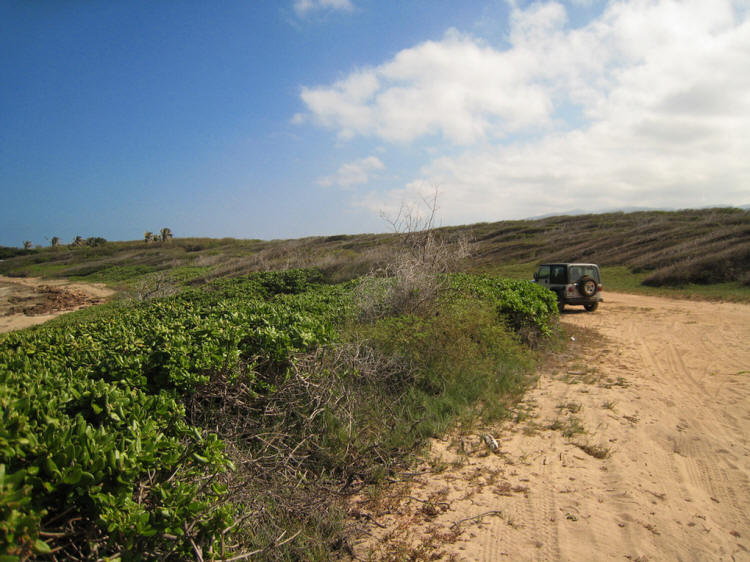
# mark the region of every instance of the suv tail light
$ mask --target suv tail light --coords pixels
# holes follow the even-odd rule
[[[568,291],[569,293],[573,293],[574,291],[574,287],[573,285],[569,285],[568,287]]]

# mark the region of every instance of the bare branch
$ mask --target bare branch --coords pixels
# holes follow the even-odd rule
[[[435,226],[438,214],[439,188],[435,186],[431,195],[422,197],[427,212],[422,214],[412,206],[402,203],[396,216],[390,219],[384,213],[380,214],[400,236],[399,245],[392,260],[363,278],[356,297],[362,316],[366,319],[373,319],[389,314],[412,313],[423,310],[435,301],[444,284],[444,274],[455,269],[458,263],[469,255],[468,237],[464,236],[450,238],[447,233],[438,231]]]

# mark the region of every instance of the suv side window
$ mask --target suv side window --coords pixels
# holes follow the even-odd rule
[[[567,284],[567,269],[565,265],[554,265],[551,269],[551,284]]]
[[[537,279],[540,281],[547,281],[548,283],[550,276],[550,266],[546,265],[544,265],[539,267],[537,274]]]

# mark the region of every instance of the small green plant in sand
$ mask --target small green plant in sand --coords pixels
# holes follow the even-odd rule
[[[580,419],[574,416],[570,416],[565,420],[557,418],[548,425],[548,429],[555,431],[560,431],[564,437],[569,438],[579,434],[585,434],[586,431],[582,424]]]

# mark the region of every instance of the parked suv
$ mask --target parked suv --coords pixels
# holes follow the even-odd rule
[[[534,281],[556,293],[559,312],[563,311],[566,304],[571,305],[583,305],[587,311],[593,312],[603,300],[600,294],[602,290],[601,278],[598,265],[582,263],[550,263],[539,265],[537,271],[534,275]]]

